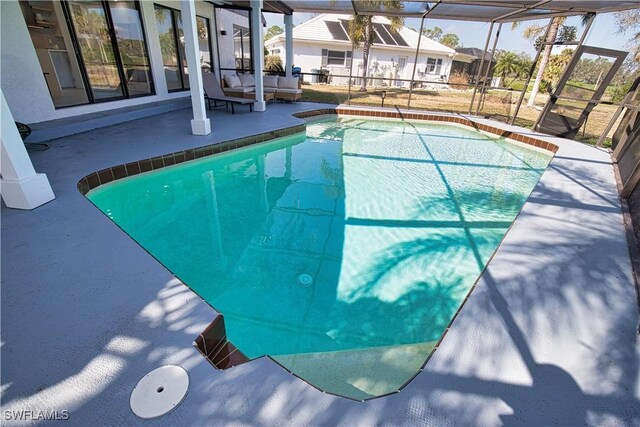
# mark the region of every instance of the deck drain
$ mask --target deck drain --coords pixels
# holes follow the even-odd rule
[[[156,369],[147,374],[137,383],[132,392],[130,398],[130,405],[131,409],[138,417],[147,419],[159,417],[169,412],[178,406],[184,399],[188,390],[189,384],[189,379],[188,374],[183,368],[178,366],[168,365]]]
[[[313,279],[311,275],[307,274],[300,274],[297,280],[299,285],[303,287],[307,287],[313,284]]]

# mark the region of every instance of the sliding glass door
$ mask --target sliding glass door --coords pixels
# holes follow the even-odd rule
[[[85,82],[72,39],[70,35],[65,16],[61,3],[48,0],[44,1],[23,1],[19,3],[46,83],[54,105],[57,108],[86,104],[89,100]]]
[[[78,45],[92,97],[96,101],[108,99],[121,98],[125,96],[122,83],[122,76],[116,58],[116,51],[107,19],[107,13],[102,2],[68,1],[71,20],[73,24]]]
[[[169,91],[189,90],[188,69],[185,50],[183,25],[180,11],[159,5],[155,5],[155,11],[156,21],[163,60],[165,78]],[[209,27],[210,21],[206,18],[197,16],[196,21],[200,52],[199,56],[201,69],[209,72],[212,66]]]
[[[156,23],[158,31],[161,50],[163,61],[164,74],[167,85],[169,91],[183,90],[183,77],[179,67],[178,50],[178,41],[176,35],[174,19],[173,14],[171,9],[155,5],[155,9]]]
[[[91,100],[95,102],[154,94],[154,92],[145,37],[137,2],[129,1],[108,2],[104,1],[66,1],[68,17],[74,33],[81,62],[84,66],[86,82]]]
[[[132,1],[118,1],[116,2],[108,2],[116,43],[125,81],[126,93],[131,97],[152,94],[153,88],[148,53],[145,41],[145,36],[136,2]]]

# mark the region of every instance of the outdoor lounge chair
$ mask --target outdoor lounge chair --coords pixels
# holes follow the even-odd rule
[[[226,96],[213,73],[202,73],[203,85],[205,92],[205,98],[208,103],[208,108],[211,109],[211,102],[213,101],[215,107],[217,107],[217,101],[224,102],[226,107],[231,106],[232,114],[235,114],[234,108],[234,104],[249,105],[250,111],[253,112],[253,104],[256,103],[254,99],[241,98]]]

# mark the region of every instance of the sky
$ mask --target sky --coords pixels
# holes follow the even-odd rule
[[[632,34],[618,34],[613,13],[597,15],[585,43],[592,46],[628,51],[627,44]],[[458,35],[463,46],[468,47],[484,48],[487,35],[490,24],[462,21],[440,20],[426,18],[425,23],[425,28],[432,28],[437,26],[443,29],[444,33],[454,33]],[[516,30],[511,30],[511,24],[504,24],[498,43],[497,49],[528,53],[531,57],[535,55],[535,50],[531,42],[522,36],[523,29],[533,23],[541,25],[547,25],[549,20],[540,20],[538,21],[523,21]],[[268,26],[275,25],[283,26],[283,15],[264,13]],[[294,13],[293,21],[296,26],[310,19],[314,15],[306,13]],[[580,21],[582,17],[570,17],[564,25],[575,25],[578,29],[578,37],[582,34],[582,29]],[[420,18],[407,18],[404,26],[420,29]],[[494,25],[494,34],[498,26]]]

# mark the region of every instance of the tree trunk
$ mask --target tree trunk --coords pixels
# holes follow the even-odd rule
[[[538,93],[541,82],[543,78],[544,72],[549,62],[553,46],[551,45],[545,45],[542,56],[541,57],[537,75],[527,104],[530,107],[535,106],[535,100]],[[557,17],[552,21],[550,30],[545,40],[546,43],[555,42],[558,33],[561,19]]]
[[[372,17],[368,16],[366,19],[365,30],[363,45],[363,58],[362,67],[363,65],[361,84],[359,90],[361,92],[367,92],[367,83],[368,65],[370,49],[372,41]]]

